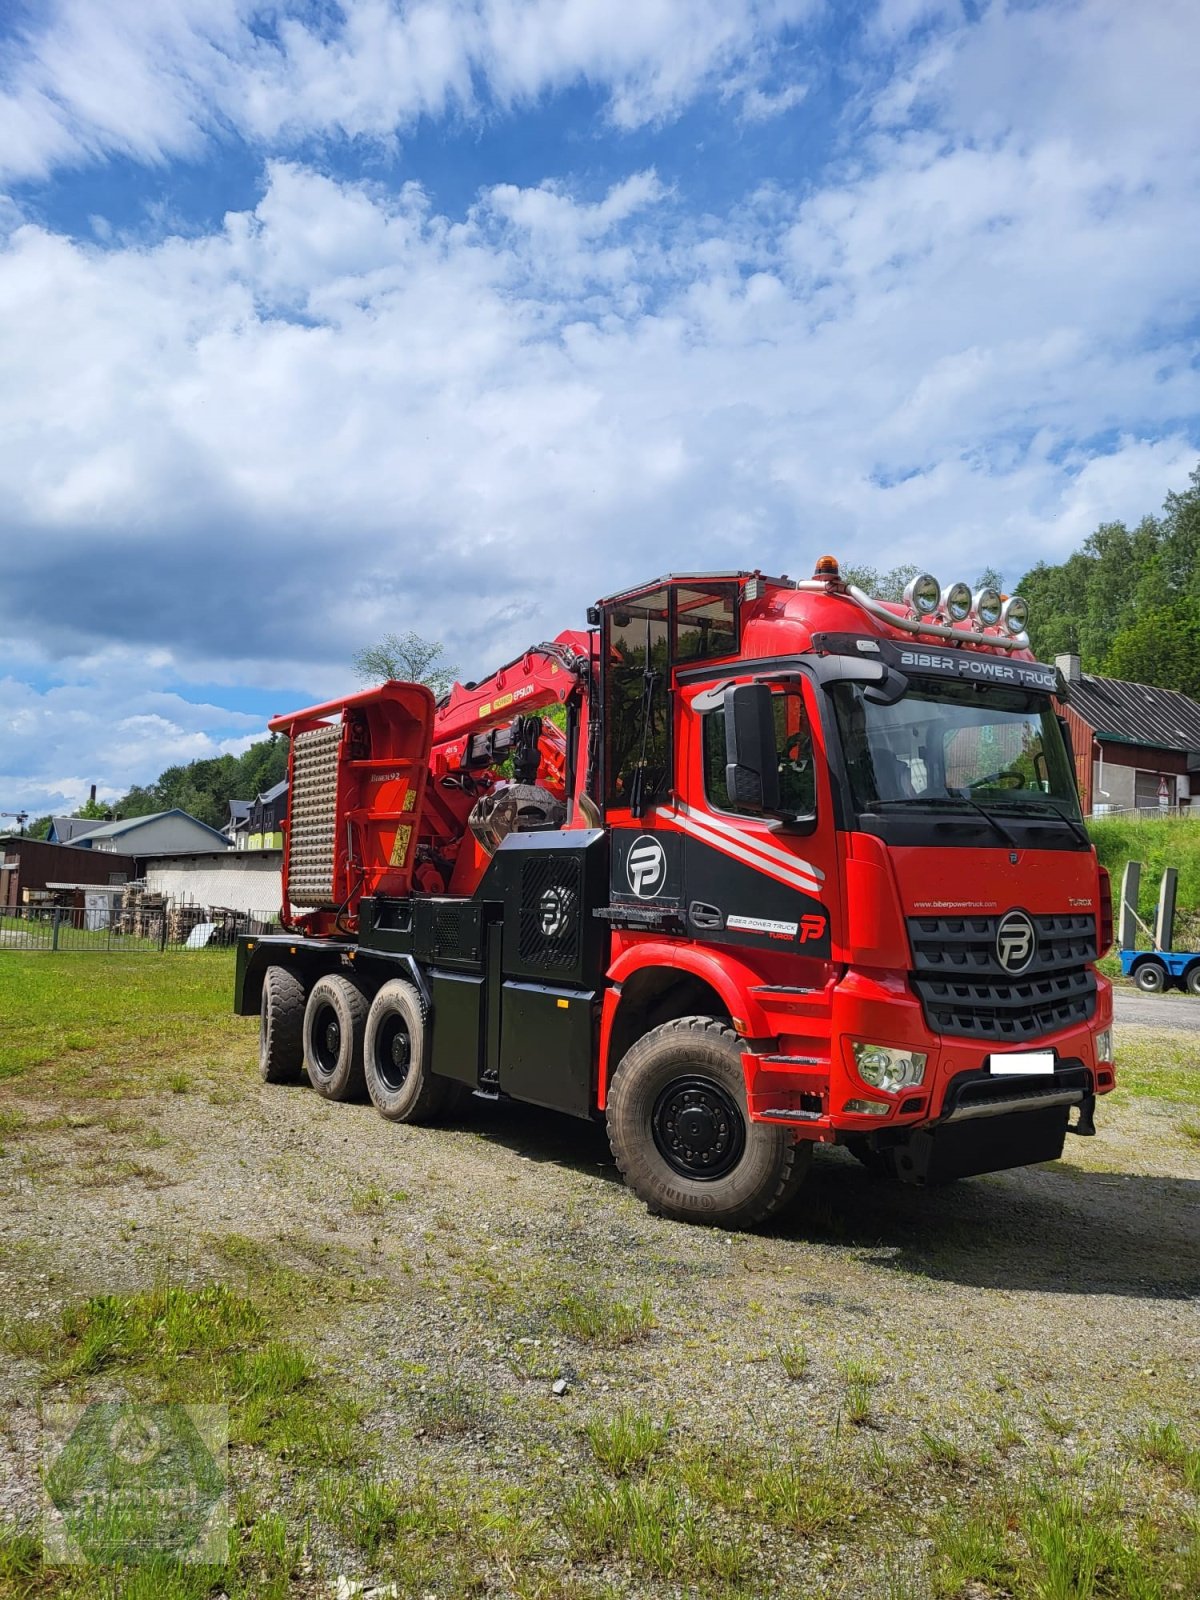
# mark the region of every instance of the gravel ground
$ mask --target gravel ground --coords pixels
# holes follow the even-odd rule
[[[1119,1024],[1157,1027],[1188,1032],[1196,1039],[1200,1039],[1200,998],[1195,998],[1176,990],[1157,995],[1146,994],[1130,986],[1114,986],[1114,1015]]]
[[[190,1063],[194,1080],[113,1102],[74,1101],[73,1124],[23,1132],[0,1160],[0,1303],[11,1319],[43,1317],[90,1293],[135,1292],[165,1281],[238,1280],[230,1254],[288,1267],[322,1288],[295,1333],[316,1352],[323,1371],[368,1399],[385,1471],[407,1471],[417,1453],[437,1469],[519,1476],[535,1462],[569,1477],[591,1465],[581,1426],[626,1404],[672,1423],[687,1438],[757,1451],[832,1450],[845,1431],[849,1363],[872,1369],[869,1436],[896,1459],[914,1459],[931,1432],[969,1457],[1013,1437],[1012,1472],[1039,1450],[1085,1451],[1096,1474],[1125,1458],[1130,1431],[1155,1418],[1195,1426],[1200,1385],[1200,1144],[1182,1129],[1179,1108],[1153,1099],[1102,1101],[1095,1140],[1070,1140],[1062,1162],[926,1192],[883,1187],[843,1152],[822,1150],[798,1203],[766,1233],[739,1237],[653,1219],[620,1184],[600,1128],[524,1108],[473,1103],[454,1124],[435,1130],[388,1126],[366,1105],[329,1105],[305,1088],[267,1088],[256,1080],[249,1024],[243,1050]],[[0,1513],[22,1521],[36,1513],[38,1364],[17,1354],[0,1371]],[[608,1351],[563,1331],[555,1317],[566,1297],[594,1292],[633,1306],[647,1298],[656,1324],[646,1337]],[[854,1579],[854,1547],[815,1544],[792,1593],[873,1594],[867,1566]],[[475,1421],[447,1442],[421,1425],[430,1385],[467,1384]],[[1117,1032],[1163,1017],[1194,1038],[1200,1006],[1122,994]],[[30,1122],[54,1119],[63,1107],[50,1097],[19,1102]],[[789,1379],[780,1353],[804,1345],[804,1376]],[[833,1562],[848,1588],[824,1587],[820,1573]]]

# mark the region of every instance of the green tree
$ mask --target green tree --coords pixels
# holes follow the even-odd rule
[[[1200,700],[1200,605],[1188,598],[1172,604],[1146,610],[1114,639],[1103,665],[1103,675],[1175,690]]]
[[[1145,516],[1132,530],[1120,522],[1103,523],[1068,560],[1056,565],[1041,563],[1025,574],[1017,588],[1030,604],[1032,645],[1043,660],[1063,652],[1080,655],[1083,670],[1197,693],[1195,619],[1200,610],[1200,470],[1196,468],[1185,491],[1167,494],[1162,517]]]
[[[388,632],[377,645],[359,651],[353,658],[354,670],[361,679],[370,683],[378,683],[394,679],[425,684],[439,697],[452,686],[458,671],[457,665],[444,660],[444,648],[441,642],[427,639],[412,630],[400,635]]]
[[[28,836],[34,839],[45,840],[49,833],[53,820],[51,814],[35,818],[28,826],[27,830]]]
[[[73,812],[72,816],[78,819],[85,819],[103,821],[109,820],[112,815],[111,808],[95,799],[90,799]]]

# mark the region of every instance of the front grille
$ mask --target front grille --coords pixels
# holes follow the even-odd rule
[[[923,1005],[927,1025],[938,1034],[1019,1043],[1091,1020],[1096,1006],[1096,982],[1089,964],[1097,955],[1096,921],[1092,915],[1058,914],[1032,917],[1037,939],[1037,951],[1027,970],[1016,977],[1007,974],[997,958],[996,935],[1001,917],[912,918],[908,925],[914,967],[911,982]]]

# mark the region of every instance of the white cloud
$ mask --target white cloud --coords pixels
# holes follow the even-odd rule
[[[1132,10],[1102,4],[1038,12],[995,5],[977,26],[933,17],[877,95],[887,109],[815,186],[765,185],[724,214],[698,218],[652,170],[634,171],[586,201],[565,184],[493,184],[462,221],[439,215],[415,183],[393,193],[273,159],[259,204],[204,237],[83,245],[11,216],[0,256],[0,516],[11,531],[0,603],[0,646],[11,668],[69,656],[69,687],[0,700],[7,769],[123,783],[247,734],[244,722],[155,700],[152,682],[304,687],[316,699],[345,685],[352,650],[394,627],[442,637],[470,676],[579,618],[594,596],[668,566],[748,564],[797,572],[821,548],[886,565],[909,558],[970,577],[989,561],[1013,578],[1039,558],[1059,559],[1101,520],[1152,511],[1200,452],[1194,263],[1200,250],[1200,127],[1189,95],[1162,94],[1163,30]],[[591,52],[613,84],[679,10],[653,5],[622,41],[598,9],[494,6],[448,11],[505,40],[492,91],[519,101]],[[342,65],[330,44],[294,38],[280,48],[337,121]],[[700,7],[718,42],[672,70],[680,84],[728,59],[732,38]],[[1096,128],[1097,107],[1110,91],[1126,108],[1119,140]],[[398,13],[360,7],[354,25],[387,30]],[[636,81],[663,106],[677,90],[652,75]],[[421,61],[444,48],[432,17]],[[251,112],[272,127],[269,95]],[[112,640],[131,652],[117,671]]]
[[[9,40],[7,67],[0,79],[0,171],[15,177],[44,177],[57,166],[122,154],[150,164],[197,155],[207,141],[232,133],[279,149],[314,134],[389,141],[423,117],[481,114],[480,98],[503,109],[519,108],[564,88],[587,84],[607,98],[610,121],[627,129],[671,117],[734,70],[747,77],[747,95],[757,93],[749,67],[767,75],[778,37],[817,10],[816,0],[493,0],[347,0],[343,8],[278,8],[261,0],[104,0],[54,0],[19,43]]]
[[[119,652],[110,654],[110,674],[95,676],[95,667],[75,662],[63,681],[40,691],[11,676],[0,676],[0,803],[4,810],[27,809],[32,815],[73,811],[87,799],[93,783],[102,802],[116,800],[136,780],[151,778],[170,764],[238,752],[263,731],[261,719],[207,704],[190,702],[178,694],[147,688],[133,661],[119,662]]]

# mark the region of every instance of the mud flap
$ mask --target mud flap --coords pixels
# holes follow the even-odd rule
[[[1064,1146],[1070,1109],[1060,1106],[945,1124],[929,1129],[917,1129],[906,1143],[894,1148],[895,1174],[901,1182],[919,1186],[933,1186],[960,1178],[1060,1159]]]

